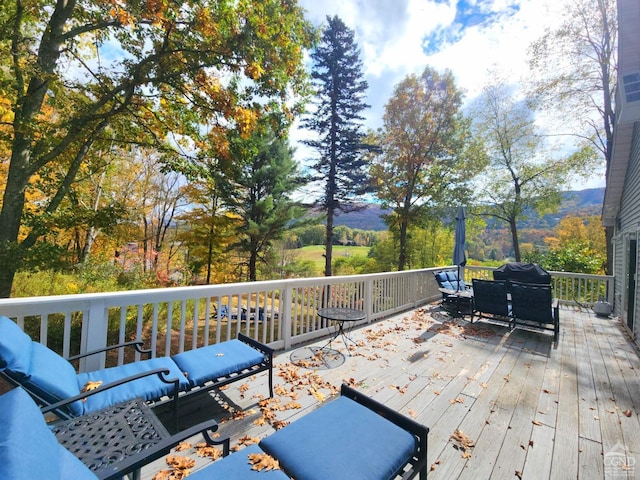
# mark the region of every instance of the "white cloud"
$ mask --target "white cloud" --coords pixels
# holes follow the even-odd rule
[[[489,71],[493,70],[516,83],[528,75],[527,50],[530,44],[544,33],[545,28],[553,28],[560,19],[560,13],[569,0],[299,0],[300,5],[307,11],[307,18],[317,25],[325,21],[327,16],[338,15],[349,28],[353,29],[362,53],[365,77],[369,84],[368,99],[371,109],[365,113],[367,127],[374,128],[381,126],[384,106],[398,83],[409,74],[420,74],[427,65],[440,70],[451,69],[458,86],[465,91],[466,101],[471,101],[489,80]],[[433,51],[429,47],[435,44],[438,48]]]

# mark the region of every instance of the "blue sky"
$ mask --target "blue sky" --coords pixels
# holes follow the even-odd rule
[[[450,69],[456,78],[457,85],[465,91],[465,100],[471,102],[495,73],[510,79],[517,88],[523,78],[528,75],[527,50],[530,44],[544,33],[545,27],[554,27],[565,4],[571,0],[299,0],[299,4],[307,11],[307,18],[318,26],[329,15],[338,15],[355,33],[361,52],[369,88],[367,101],[372,107],[365,114],[367,127],[375,128],[380,127],[385,104],[391,95],[395,85],[410,73],[418,74],[428,65],[439,70]],[[604,180],[596,180],[576,187],[604,186]]]

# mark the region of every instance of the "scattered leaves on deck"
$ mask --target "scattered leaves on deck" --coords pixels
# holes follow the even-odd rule
[[[471,450],[475,446],[475,442],[466,434],[459,429],[456,429],[449,439],[454,442],[454,447],[462,451],[462,458],[471,458]]]
[[[247,455],[249,462],[252,466],[252,470],[261,471],[265,470],[267,471],[276,470],[280,469],[279,463],[276,459],[265,453],[255,453]]]

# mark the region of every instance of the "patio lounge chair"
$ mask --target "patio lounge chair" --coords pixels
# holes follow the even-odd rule
[[[508,298],[506,281],[502,280],[490,280],[472,279],[473,299],[473,307],[471,315],[471,323],[473,323],[474,316],[511,323],[510,312],[510,306],[508,302]]]
[[[215,420],[206,421],[172,436],[168,436],[153,444],[137,444],[127,455],[118,454],[117,445],[110,444],[111,437],[105,432],[104,438],[84,438],[79,433],[75,436],[78,448],[82,449],[83,442],[87,442],[91,448],[104,441],[104,455],[109,457],[104,463],[98,462],[92,465],[97,474],[84,464],[72,453],[60,444],[35,402],[22,388],[18,387],[0,396],[0,475],[1,479],[22,480],[43,479],[78,480],[104,478],[102,479],[115,479],[136,472],[143,466],[165,455],[176,445],[189,438],[202,433],[208,444],[223,445],[223,453],[228,454],[229,440],[214,440],[210,433],[218,429]],[[110,422],[106,418],[105,427]]]
[[[421,480],[427,479],[427,440],[428,428],[343,384],[340,397],[324,405],[264,439],[258,444],[233,453],[190,475],[193,480],[221,478],[232,480],[262,479],[267,480],[287,480],[291,477],[301,480],[389,480],[401,475],[403,479],[410,479],[420,475]],[[11,391],[0,398],[0,410],[4,415],[0,417],[0,477],[15,480],[42,478],[71,478],[79,480],[98,478],[94,473],[57,442],[35,404],[23,393]],[[269,454],[278,461],[281,470],[265,471],[253,470],[247,456],[252,453]],[[133,469],[129,466],[119,466],[118,470],[104,471],[100,478],[116,478]],[[142,452],[135,467],[139,469],[145,454],[151,460],[160,457]],[[35,440],[39,448],[32,448]]]
[[[269,394],[273,397],[273,350],[240,333],[236,339],[188,351],[169,357],[151,358],[151,351],[140,349],[142,342],[129,342],[66,359],[40,343],[35,342],[7,317],[0,316],[0,375],[14,385],[20,385],[39,403],[63,418],[69,418],[79,416],[139,397],[159,404],[172,399],[174,419],[177,427],[179,395],[208,391],[253,375],[262,371],[269,371]],[[70,361],[115,348],[121,348],[131,346],[150,358],[144,360],[90,372],[77,373]],[[91,381],[97,388],[86,391]]]
[[[465,291],[468,287],[462,278],[459,278],[457,270],[444,270],[442,271],[434,272],[434,276],[443,295],[443,299],[449,294],[457,292]]]
[[[546,330],[550,330],[554,332],[554,342],[557,344],[559,333],[559,307],[558,300],[552,298],[551,286],[547,285],[524,283],[511,281],[511,314],[513,322],[513,326],[523,326]]]

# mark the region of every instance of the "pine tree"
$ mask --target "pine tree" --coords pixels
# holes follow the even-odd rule
[[[303,179],[299,173],[297,164],[293,159],[293,152],[286,137],[275,133],[267,120],[261,122],[250,137],[236,136],[229,144],[238,171],[229,180],[225,195],[228,206],[239,218],[237,241],[233,246],[245,255],[249,281],[257,281],[259,263],[267,264],[272,244],[275,240],[282,238],[287,229],[292,227],[304,214],[303,208],[296,202],[291,199],[291,194],[303,183]]]
[[[363,100],[369,84],[363,79],[363,67],[359,51],[354,40],[354,32],[345,26],[341,19],[336,16],[327,18],[328,22],[318,46],[312,53],[313,66],[311,75],[315,93],[312,103],[317,108],[304,119],[304,127],[317,133],[317,138],[303,142],[318,152],[319,158],[312,167],[316,174],[312,179],[323,183],[323,195],[321,205],[326,214],[326,243],[325,276],[331,276],[333,225],[336,212],[357,210],[357,198],[370,191],[367,172],[368,166],[365,156],[366,147],[363,143],[362,120],[361,112],[369,107]]]

